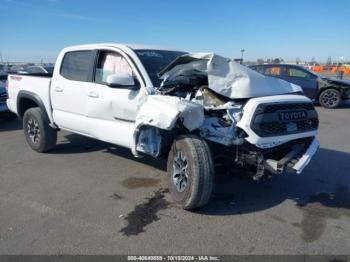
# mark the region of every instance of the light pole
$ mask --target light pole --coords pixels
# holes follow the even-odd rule
[[[241,57],[243,63],[243,57],[245,50],[246,49],[241,49]]]

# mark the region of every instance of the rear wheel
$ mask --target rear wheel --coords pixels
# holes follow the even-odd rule
[[[29,108],[25,113],[23,117],[23,126],[25,137],[28,143],[32,149],[38,152],[46,152],[53,148],[56,144],[57,136],[57,131],[49,126],[48,122],[46,121],[40,108]]]
[[[326,108],[334,108],[338,107],[341,101],[341,94],[338,90],[334,89],[327,89],[323,91],[322,91],[319,97],[319,101],[320,105]]]
[[[167,168],[169,188],[171,194],[174,200],[182,205],[183,208],[187,210],[194,209],[204,206],[209,200],[213,189],[214,179],[214,168],[210,149],[205,141],[195,136],[182,136],[175,140],[171,148],[168,159]]]

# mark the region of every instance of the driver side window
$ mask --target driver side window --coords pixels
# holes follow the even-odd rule
[[[117,74],[126,74],[132,76],[133,74],[132,69],[129,64],[124,57],[119,54],[115,52],[107,51],[102,51],[104,52],[100,52],[97,63],[95,73],[95,82],[101,84],[105,84],[108,76],[110,75]]]

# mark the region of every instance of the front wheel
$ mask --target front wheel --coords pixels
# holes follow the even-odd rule
[[[25,137],[28,143],[32,149],[36,151],[41,153],[46,152],[53,148],[56,144],[57,136],[57,131],[49,126],[43,115],[42,111],[38,108],[29,108],[25,113],[23,117],[23,126]]]
[[[322,91],[319,97],[319,101],[320,105],[326,108],[334,108],[338,107],[341,101],[341,94],[338,90],[334,89],[327,89],[323,91]]]
[[[182,205],[183,209],[189,210],[198,208],[204,206],[209,200],[213,189],[214,179],[214,166],[210,150],[206,142],[198,137],[188,135],[190,136],[181,136],[177,139],[174,142],[169,153],[167,165],[168,183],[170,192],[174,200]]]

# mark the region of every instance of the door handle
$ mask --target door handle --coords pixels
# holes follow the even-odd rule
[[[88,93],[88,96],[92,98],[97,98],[100,96],[94,91],[92,91]]]
[[[56,92],[63,92],[63,89],[59,87],[55,87],[54,90]]]

